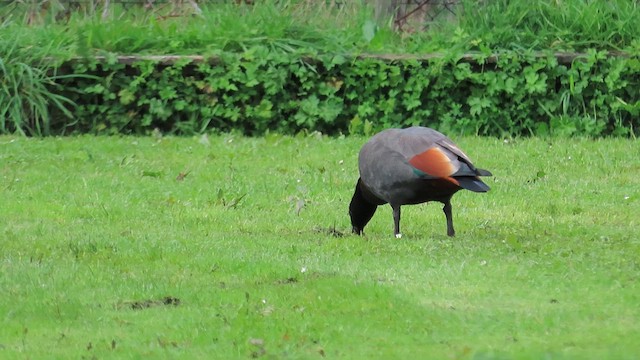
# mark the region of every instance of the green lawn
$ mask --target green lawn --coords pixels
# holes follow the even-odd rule
[[[393,238],[391,208],[381,207],[362,237],[351,235],[347,209],[357,175],[356,156],[365,138],[281,137],[273,134],[259,139],[226,135],[207,138],[101,137],[45,138],[0,137],[0,359],[180,358],[357,359],[385,358],[480,359],[635,359],[640,353],[640,150],[638,141],[621,139],[593,140],[453,138],[479,166],[493,171],[488,194],[461,192],[452,199],[457,236],[448,239],[440,203],[403,207],[403,239]]]

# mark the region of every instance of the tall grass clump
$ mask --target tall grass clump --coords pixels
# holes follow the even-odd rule
[[[51,110],[58,112],[64,116],[71,117],[70,107],[74,105],[72,101],[58,93],[56,81],[73,75],[58,75],[56,69],[58,65],[50,55],[59,51],[60,47],[54,48],[54,42],[41,46],[24,46],[28,42],[24,33],[18,33],[10,24],[5,23],[0,28],[3,35],[0,39],[0,133],[12,133],[16,132],[25,135],[48,135],[51,127]]]

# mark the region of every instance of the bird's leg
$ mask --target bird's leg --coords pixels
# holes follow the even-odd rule
[[[394,233],[396,238],[400,238],[403,236],[400,232],[400,220],[401,212],[400,210],[401,206],[399,205],[392,205],[394,224]]]
[[[452,212],[452,208],[451,204],[450,199],[449,199],[444,202],[443,211],[446,217],[447,227],[447,235],[452,237],[455,235],[455,231],[453,225]]]

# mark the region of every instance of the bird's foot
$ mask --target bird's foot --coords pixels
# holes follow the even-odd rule
[[[395,233],[395,237],[398,239],[402,238],[402,234],[400,233],[396,234]]]

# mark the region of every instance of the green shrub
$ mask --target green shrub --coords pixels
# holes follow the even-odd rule
[[[55,125],[58,131],[110,133],[148,133],[156,128],[164,132],[191,134],[213,130],[224,131],[234,130],[253,135],[271,131],[294,133],[305,130],[327,133],[366,133],[379,128],[424,125],[455,133],[500,136],[529,135],[597,136],[608,135],[629,135],[640,125],[637,117],[640,95],[640,62],[637,58],[609,57],[603,52],[592,51],[568,65],[559,64],[554,56],[542,57],[513,53],[501,55],[496,63],[485,63],[481,55],[475,63],[443,59],[389,61],[372,58],[354,59],[331,55],[305,56],[274,51],[264,46],[256,46],[241,53],[221,53],[211,61],[195,64],[184,61],[168,66],[143,60],[129,67],[115,61],[115,57],[105,62],[71,63],[72,71],[97,77],[61,79],[59,84],[68,91],[63,94],[76,104],[73,124],[64,121]]]

